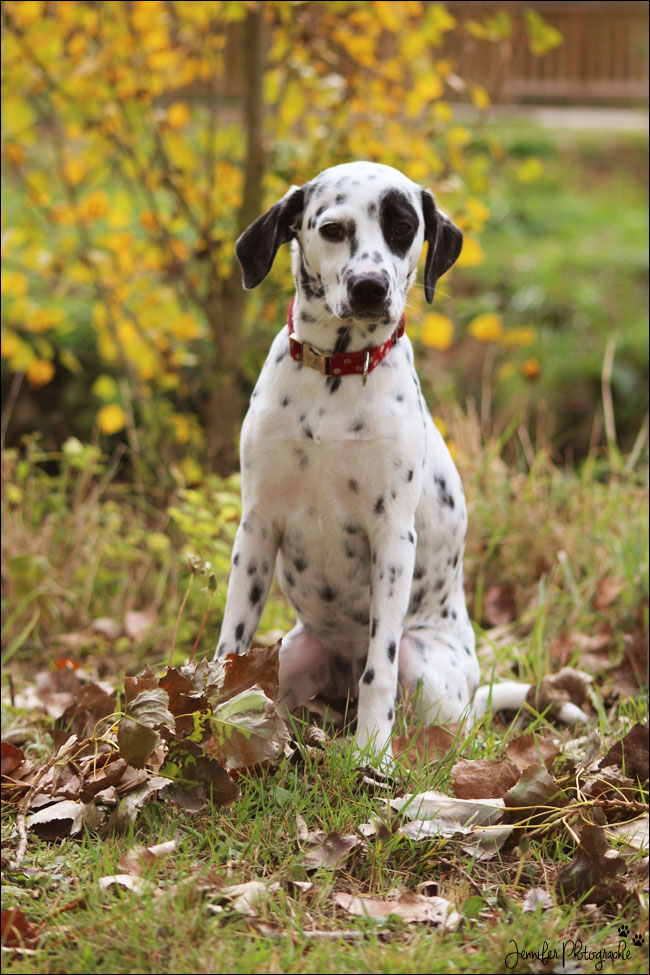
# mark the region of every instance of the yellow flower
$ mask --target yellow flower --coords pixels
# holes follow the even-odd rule
[[[101,431],[108,435],[114,434],[124,428],[126,424],[126,416],[124,411],[119,404],[113,403],[100,408],[97,413],[97,420]]]
[[[422,341],[426,346],[443,350],[447,349],[451,346],[453,338],[453,324],[450,318],[444,315],[433,312],[426,315],[423,322],[421,337]]]
[[[27,380],[32,388],[37,389],[45,385],[50,382],[54,375],[55,370],[53,365],[50,361],[36,358],[28,364],[26,371]]]
[[[488,343],[489,342],[498,341],[501,337],[503,330],[502,322],[500,316],[494,313],[486,313],[477,316],[471,321],[468,328],[469,334],[479,341]]]

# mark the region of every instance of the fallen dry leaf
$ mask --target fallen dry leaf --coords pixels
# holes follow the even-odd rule
[[[155,607],[151,606],[144,610],[140,611],[131,611],[126,613],[124,619],[124,629],[127,635],[136,643],[140,642],[156,621],[158,617],[158,613]]]
[[[409,767],[416,768],[440,760],[458,743],[460,734],[461,724],[447,726],[431,725],[419,729],[415,735],[407,736],[395,736],[392,743],[393,756]]]
[[[408,891],[398,898],[381,900],[382,899],[339,893],[333,895],[337,905],[349,913],[358,916],[385,919],[392,915],[397,916],[408,922],[425,922],[447,930],[455,931],[461,920],[460,916],[446,899],[439,897],[430,897]]]
[[[83,803],[70,800],[64,800],[47,806],[30,815],[26,820],[26,826],[44,838],[51,839],[63,836],[75,836],[84,829],[92,831],[96,830],[102,825],[106,814],[93,803]]]
[[[527,768],[522,774],[518,782],[506,792],[503,798],[506,806],[510,809],[517,809],[528,810],[535,807],[544,806],[562,806],[568,801],[567,796],[543,765],[535,765]]]
[[[517,594],[515,586],[510,583],[489,586],[483,594],[482,611],[483,622],[493,627],[506,625],[518,617]]]
[[[592,677],[586,673],[567,666],[554,674],[546,675],[538,684],[531,687],[526,698],[527,703],[540,713],[548,712],[550,716],[557,717],[563,705],[569,703],[580,707],[585,701],[587,687],[592,681]]]
[[[342,835],[337,831],[333,831],[326,835],[322,830],[308,834],[304,841],[306,845],[310,845],[312,849],[307,853],[302,862],[306,870],[310,871],[323,867],[329,869],[338,869],[348,858],[355,849],[363,844],[363,840],[354,834]]]
[[[215,708],[209,718],[209,723],[216,745],[216,752],[224,767],[230,770],[256,765],[264,761],[274,761],[283,754],[285,744],[289,741],[289,733],[285,722],[278,712],[274,703],[257,685],[237,694]]]
[[[155,887],[153,883],[144,878],[128,873],[102,877],[98,879],[98,884],[100,888],[105,890],[115,885],[125,888],[137,894],[142,894],[155,891]]]
[[[638,723],[631,728],[622,740],[614,744],[606,754],[602,761],[602,766],[617,765],[627,776],[640,779],[642,783],[648,781],[649,775],[649,750],[648,727]]]
[[[44,933],[42,927],[28,920],[20,909],[15,907],[1,911],[1,942],[3,948],[33,948],[39,943]]]
[[[530,888],[525,895],[522,906],[523,912],[529,913],[535,911],[540,907],[542,911],[554,908],[554,901],[550,894],[546,891],[540,888]]]
[[[506,752],[508,759],[522,772],[531,765],[539,765],[544,764],[548,770],[559,753],[559,747],[554,741],[538,733],[524,733],[507,744]]]
[[[152,846],[146,846],[138,844],[121,855],[117,863],[117,867],[121,872],[139,876],[155,862],[175,852],[178,846],[175,839]]]
[[[461,759],[452,767],[451,776],[453,790],[458,798],[471,799],[501,798],[519,779],[520,773],[516,766],[509,760],[476,759],[472,760]]]

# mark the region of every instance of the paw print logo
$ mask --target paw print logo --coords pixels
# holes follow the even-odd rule
[[[632,939],[632,944],[639,947],[643,946],[644,942],[644,937],[640,934],[635,934]]]
[[[629,934],[629,926],[626,924],[621,924],[618,929],[619,936],[623,938],[627,938]]]

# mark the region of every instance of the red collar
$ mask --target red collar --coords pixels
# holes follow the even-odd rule
[[[287,322],[288,326],[290,351],[293,359],[318,371],[325,376],[337,376],[351,374],[361,374],[365,385],[368,373],[378,366],[405,331],[405,318],[403,314],[398,326],[387,340],[378,346],[355,352],[329,353],[323,352],[307,343],[303,343],[293,337],[294,330],[293,319],[294,295],[289,306]]]

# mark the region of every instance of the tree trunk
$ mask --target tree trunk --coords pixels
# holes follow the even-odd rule
[[[246,404],[240,380],[239,359],[242,347],[241,331],[245,301],[239,266],[235,260],[231,275],[220,287],[209,316],[214,352],[213,363],[210,374],[213,385],[208,400],[205,421],[208,467],[226,475],[237,468],[237,439]],[[240,55],[245,60],[247,85],[243,103],[243,121],[247,136],[243,200],[238,217],[238,233],[242,232],[261,212],[265,156],[263,136],[264,113],[263,86],[267,42],[263,7],[260,3],[257,8],[248,10]]]

